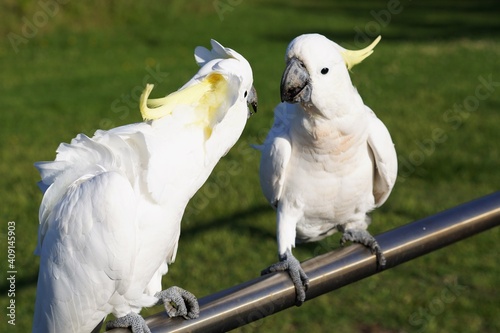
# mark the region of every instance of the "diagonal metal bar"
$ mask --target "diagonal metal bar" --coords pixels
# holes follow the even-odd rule
[[[253,279],[244,283],[205,297],[199,300],[201,311],[200,317],[194,320],[186,320],[178,318],[168,318],[164,311],[146,318],[147,323],[153,333],[176,332],[224,332],[242,326],[293,306],[295,301],[295,292],[293,284],[286,273],[275,273]],[[379,235],[376,238],[384,253],[387,260],[386,270],[388,269],[496,226],[500,225],[500,191],[394,229]],[[304,261],[302,266],[311,280],[306,301],[377,273],[375,256],[363,246],[353,245]],[[110,333],[130,332],[123,329],[113,329]]]

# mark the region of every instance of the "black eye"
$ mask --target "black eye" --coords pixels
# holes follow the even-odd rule
[[[326,68],[321,69],[321,74],[326,75],[328,73],[329,69],[325,67]]]
[[[246,90],[244,93],[244,98],[246,98],[248,93],[247,92]]]

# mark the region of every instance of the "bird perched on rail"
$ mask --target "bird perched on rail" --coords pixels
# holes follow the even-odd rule
[[[380,37],[365,49],[357,51],[347,50],[320,34],[305,34],[294,39],[289,45],[286,52],[286,66],[281,81],[281,103],[275,108],[274,123],[263,145],[256,147],[261,150],[260,175],[261,187],[266,198],[277,211],[277,237],[279,262],[264,270],[263,274],[278,271],[288,271],[295,286],[298,306],[303,303],[309,281],[299,262],[291,253],[296,242],[318,241],[338,231],[342,232],[341,244],[350,241],[363,244],[374,252],[379,266],[386,265],[383,253],[375,239],[366,229],[370,222],[368,213],[385,202],[394,186],[397,174],[397,157],[391,137],[386,127],[363,101],[350,79],[349,70],[371,54]]]
[[[250,114],[247,104],[252,104],[255,112],[257,102],[251,67],[245,58],[235,51],[212,40],[212,50],[201,47],[195,48],[195,58],[201,68],[193,78],[177,91],[163,98],[147,99],[154,85],[147,85],[140,102],[141,113],[145,121],[104,131],[99,129],[91,139],[81,133],[68,144],[60,144],[55,161],[35,163],[41,175],[40,186],[44,194],[39,213],[40,222],[36,254],[40,255],[40,262],[33,332],[89,332],[99,325],[110,312],[118,319],[108,322],[107,328],[130,327],[133,332],[151,332],[139,313],[142,307],[163,303],[169,316],[198,317],[200,308],[194,295],[176,286],[162,291],[161,279],[175,258],[180,234],[180,225],[184,210],[189,200],[204,183],[219,160],[235,143],[240,136]]]

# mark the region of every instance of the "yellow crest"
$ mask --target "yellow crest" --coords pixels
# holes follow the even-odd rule
[[[165,97],[154,99],[148,99],[149,96],[154,86],[153,84],[148,84],[142,94],[140,100],[140,111],[144,120],[154,120],[165,116],[171,114],[176,106],[181,105],[190,105],[197,109],[203,110],[207,113],[206,116],[209,117],[213,116],[214,111],[218,109],[226,96],[227,88],[227,82],[222,74],[214,73],[207,76],[199,82],[172,93]]]
[[[381,39],[381,36],[378,36],[370,45],[365,48],[360,50],[356,50],[356,51],[344,49],[341,53],[348,70],[351,70],[351,68],[360,63],[366,58],[373,53],[373,51],[374,47],[378,44]]]

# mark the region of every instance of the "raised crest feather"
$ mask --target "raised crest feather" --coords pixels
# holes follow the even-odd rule
[[[144,120],[155,120],[171,114],[177,106],[195,106],[197,109],[206,107],[210,110],[218,107],[222,101],[220,97],[225,96],[227,89],[227,82],[222,74],[215,73],[207,76],[202,80],[196,83],[181,89],[162,98],[152,99],[148,98],[154,86],[153,84],[148,84],[141,96],[140,101],[140,108],[141,114]],[[215,93],[215,98],[208,96]],[[209,104],[204,104],[207,100]]]
[[[366,58],[372,54],[375,47],[381,39],[380,34],[370,45],[360,50],[350,50],[344,49],[341,54],[349,71],[356,65],[362,62]]]

